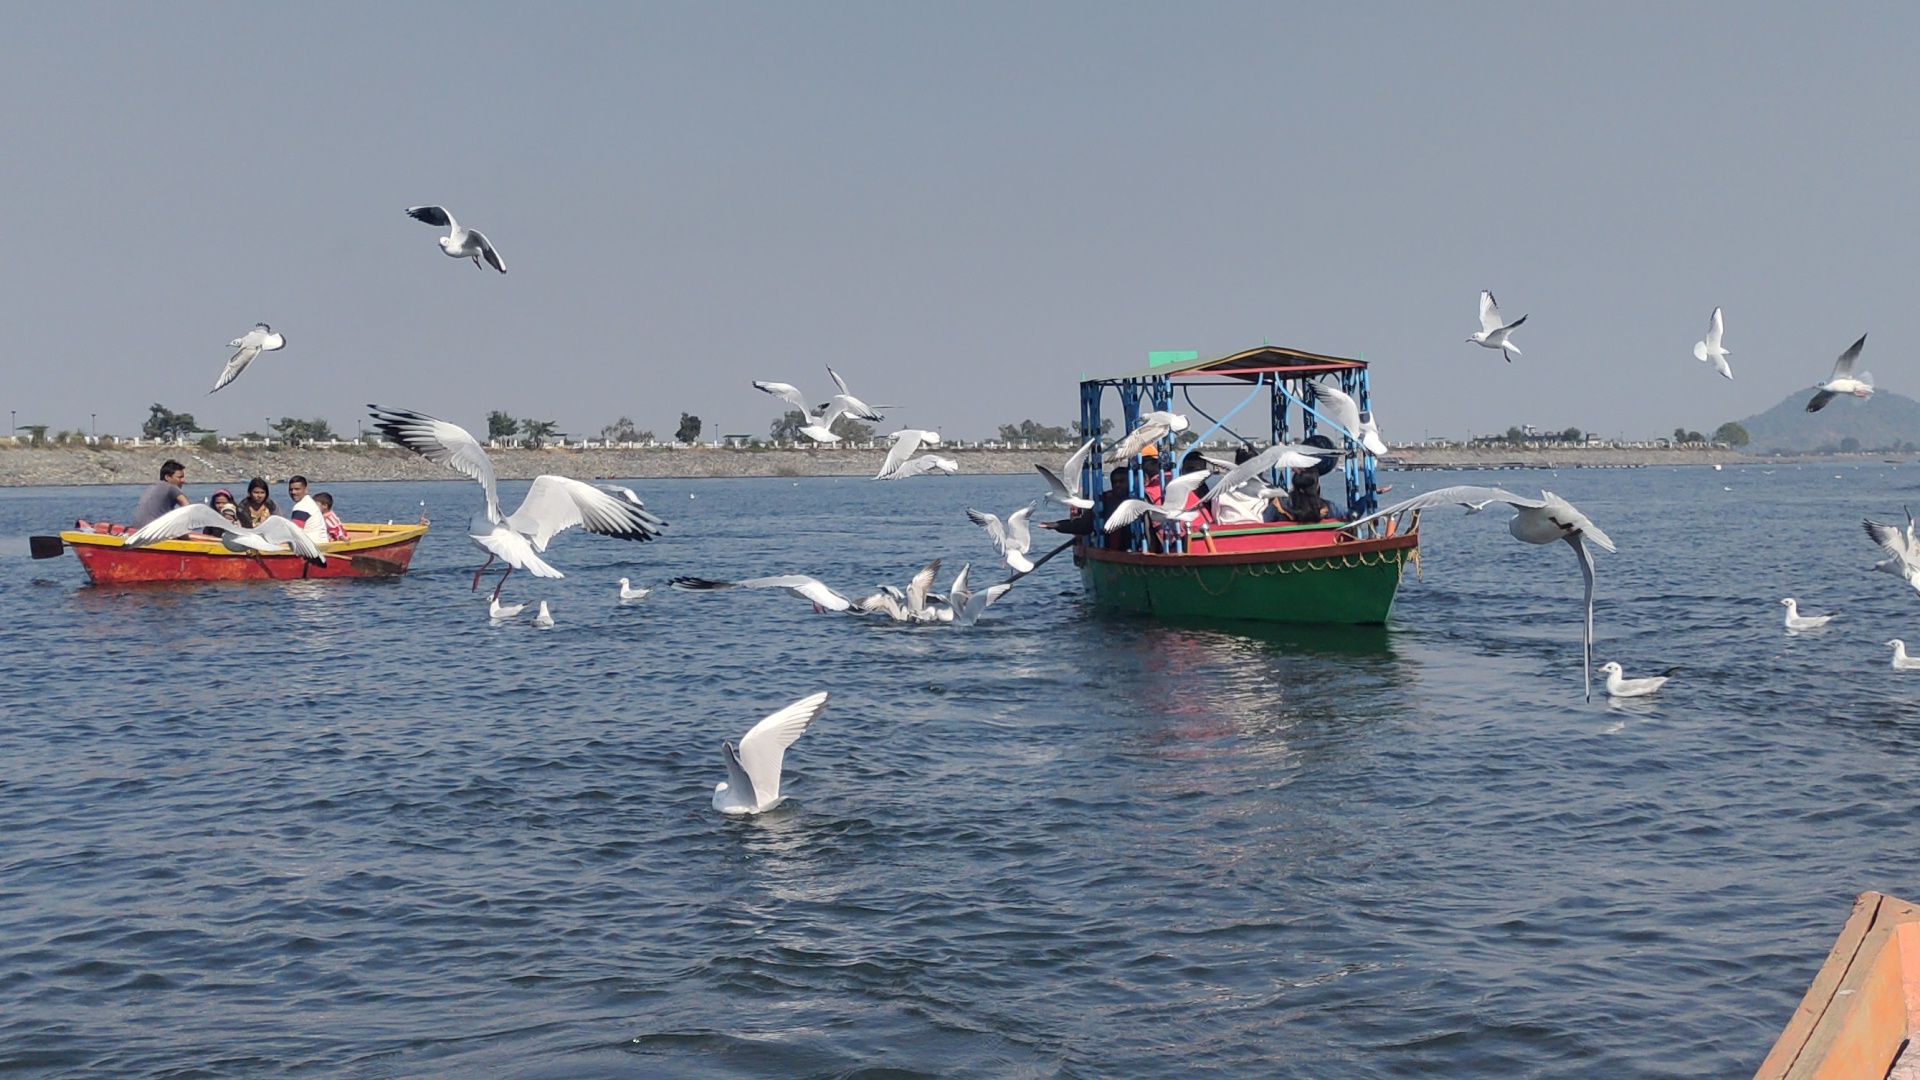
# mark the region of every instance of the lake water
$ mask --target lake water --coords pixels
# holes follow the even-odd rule
[[[1619,708],[1580,698],[1579,576],[1570,550],[1511,540],[1503,512],[1427,514],[1421,582],[1410,571],[1388,629],[1171,625],[1090,615],[1065,557],[1022,582],[971,631],[818,615],[782,593],[676,593],[621,606],[614,581],[806,571],[850,591],[905,578],[927,558],[995,562],[964,506],[1006,512],[1040,491],[1036,477],[647,481],[634,485],[673,526],[652,545],[565,534],[549,553],[564,581],[512,577],[506,599],[550,601],[558,628],[488,624],[463,523],[479,502],[474,484],[328,484],[347,520],[412,520],[424,498],[437,523],[405,578],[388,581],[92,589],[73,558],[30,562],[24,537],[81,517],[126,517],[137,488],[0,490],[0,1069],[17,1076],[675,1077],[1744,1076],[1767,1052],[1863,888],[1919,897],[1920,675],[1892,672],[1886,638],[1920,639],[1920,600],[1874,562],[1858,521],[1920,500],[1920,468],[1871,465],[1393,475],[1394,498],[1451,482],[1554,489],[1587,511],[1621,547],[1600,555],[1596,661],[1685,669],[1658,699]],[[787,756],[790,803],[758,820],[725,819],[709,807],[721,746],[776,707],[823,688],[832,704]],[[1788,635],[1778,598],[1845,612],[1825,631]]]

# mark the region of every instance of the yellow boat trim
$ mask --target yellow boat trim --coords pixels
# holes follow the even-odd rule
[[[318,545],[323,552],[351,555],[356,552],[381,548],[425,535],[430,527],[417,524],[344,523],[351,539]],[[182,538],[142,546],[147,550],[226,556],[237,556],[243,554],[230,550],[218,541],[189,540]],[[59,535],[66,544],[79,546],[123,547],[123,537],[91,532],[63,531]]]

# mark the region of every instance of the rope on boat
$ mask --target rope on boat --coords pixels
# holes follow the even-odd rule
[[[1163,572],[1170,572],[1175,576],[1192,576],[1202,592],[1215,597],[1222,597],[1233,591],[1235,582],[1243,572],[1250,578],[1298,573],[1375,567],[1388,564],[1400,564],[1410,560],[1414,562],[1418,573],[1419,559],[1416,548],[1318,558],[1267,564],[1238,564],[1228,567],[1229,573],[1225,586],[1217,590],[1209,587],[1198,566],[1166,567]],[[1134,573],[1141,577],[1149,577],[1149,568],[1131,564],[1118,564],[1122,573]]]

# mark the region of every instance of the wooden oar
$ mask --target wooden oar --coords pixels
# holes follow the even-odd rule
[[[66,545],[59,536],[35,535],[29,537],[31,559],[40,560],[58,558],[63,554]]]

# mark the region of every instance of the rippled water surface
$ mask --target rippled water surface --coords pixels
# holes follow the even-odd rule
[[[1499,513],[1426,517],[1422,582],[1409,575],[1387,629],[1175,625],[1092,616],[1064,557],[1020,584],[975,628],[907,627],[819,614],[780,593],[673,593],[620,605],[615,580],[807,571],[850,590],[903,579],[929,557],[994,562],[963,506],[1009,510],[1035,492],[1034,478],[646,481],[635,486],[674,525],[648,546],[567,533],[551,549],[564,581],[510,580],[507,598],[550,601],[558,627],[490,626],[468,577],[481,558],[461,533],[479,493],[471,483],[329,485],[349,520],[411,519],[424,498],[439,522],[402,580],[93,589],[73,558],[31,562],[24,538],[80,516],[126,517],[137,488],[0,490],[0,1068],[16,1075],[977,1077],[1737,1075],[1752,1071],[1782,1027],[1861,889],[1920,895],[1912,819],[1920,793],[1920,675],[1889,670],[1887,637],[1920,638],[1920,602],[1894,578],[1862,572],[1875,558],[1857,523],[1920,498],[1920,469],[1866,466],[1397,475],[1395,496],[1456,481],[1553,488],[1585,509],[1621,546],[1599,560],[1598,660],[1685,669],[1657,700],[1618,708],[1580,698],[1577,571],[1570,551],[1513,542]],[[787,757],[791,802],[758,820],[727,820],[709,807],[723,739],[816,688],[833,702]],[[1777,599],[1846,610],[1826,631],[1788,635]]]

